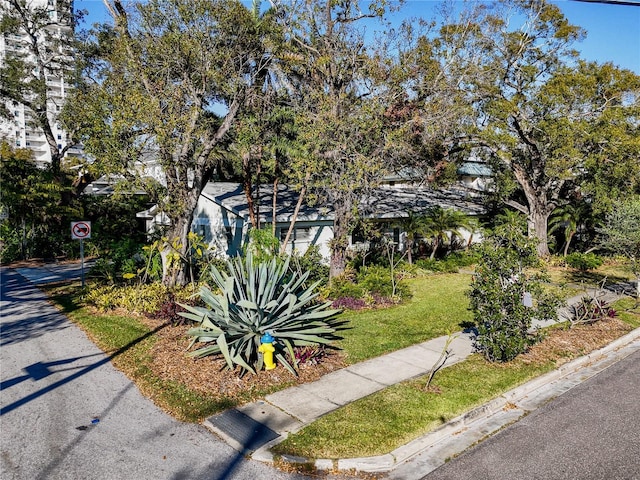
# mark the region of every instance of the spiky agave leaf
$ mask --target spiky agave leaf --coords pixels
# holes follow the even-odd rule
[[[293,347],[307,345],[328,344],[336,338],[336,332],[346,324],[338,318],[340,310],[330,309],[330,303],[316,304],[318,282],[306,288],[304,283],[308,277],[308,272],[301,274],[289,272],[289,258],[284,261],[275,258],[260,263],[256,262],[250,251],[246,256],[228,260],[228,274],[212,267],[211,278],[221,293],[215,294],[203,286],[200,291],[200,296],[206,307],[185,306],[183,316],[200,324],[186,333],[194,339],[193,343],[201,342],[211,344],[189,353],[198,358],[214,354],[222,354],[229,369],[240,367],[242,373],[249,372],[255,373],[263,367],[263,360],[259,352],[260,338],[268,331],[276,338],[274,345],[276,349],[275,356],[282,365],[295,374],[296,365]]]

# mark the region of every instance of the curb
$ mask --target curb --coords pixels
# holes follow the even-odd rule
[[[389,472],[423,453],[428,453],[432,457],[427,462],[428,471],[421,470],[420,477],[425,475],[444,463],[447,459],[460,453],[479,441],[508,425],[577,385],[603,371],[613,364],[640,349],[640,327],[606,345],[606,346],[573,360],[556,369],[515,388],[490,401],[463,414],[421,437],[401,446],[387,454],[369,457],[338,459],[314,459],[288,456],[284,455],[278,458],[287,463],[312,465],[319,470],[353,470],[361,472]],[[270,449],[285,439],[288,435],[284,435],[266,444],[254,452],[251,458],[266,463],[273,463],[275,459]]]

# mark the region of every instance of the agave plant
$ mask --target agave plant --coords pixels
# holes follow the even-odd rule
[[[244,374],[248,371],[254,373],[262,369],[264,359],[259,355],[260,339],[267,332],[275,338],[275,358],[292,373],[296,374],[295,346],[327,344],[336,339],[335,332],[346,323],[337,317],[341,310],[329,309],[331,303],[316,303],[318,282],[306,288],[305,283],[309,273],[300,274],[289,270],[289,259],[283,261],[277,258],[255,263],[252,252],[247,252],[244,257],[237,257],[228,261],[229,274],[212,267],[211,276],[220,293],[214,293],[206,287],[201,288],[199,294],[206,307],[182,305],[187,311],[179,314],[200,324],[188,331],[188,335],[193,337],[189,350],[198,342],[208,344],[188,354],[193,357],[199,358],[214,354],[223,354],[229,370],[239,366]]]

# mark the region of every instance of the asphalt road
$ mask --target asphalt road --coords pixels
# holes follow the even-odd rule
[[[490,438],[424,477],[425,480],[463,479],[520,480],[542,479],[547,480],[640,480],[640,351],[620,361],[594,377],[572,389]]]
[[[249,461],[202,426],[178,422],[158,409],[151,401],[141,395],[135,385],[111,365],[108,357],[86,338],[85,334],[48,303],[44,294],[15,272],[2,268],[0,272],[0,476],[3,480],[110,479],[158,480],[163,479],[286,479],[297,478],[260,463]]]

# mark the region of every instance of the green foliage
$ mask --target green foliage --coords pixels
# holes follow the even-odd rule
[[[278,255],[280,248],[280,241],[275,237],[270,229],[261,229],[253,228],[249,230],[249,241],[244,247],[244,255],[246,255],[250,252],[258,264],[270,260]]]
[[[59,172],[57,176],[49,169],[38,168],[33,159],[31,151],[24,149],[13,150],[6,142],[0,142],[0,177],[2,181],[2,196],[0,200],[0,210],[7,216],[2,222],[0,245],[0,254],[4,261],[37,257],[51,258],[62,255],[72,257],[78,251],[77,242],[71,239],[70,222],[82,217],[82,209],[78,202],[71,200],[64,203],[60,201],[64,198],[72,197],[74,174],[68,171]]]
[[[136,213],[146,209],[148,205],[147,195],[135,195],[116,193],[112,195],[85,195],[81,197],[85,215],[85,219],[92,222],[92,237],[91,242],[98,250],[97,254],[101,256],[103,252],[110,252],[125,240],[130,244],[142,245],[146,241],[144,232],[139,226]]]
[[[434,259],[439,247],[441,247],[449,237],[452,245],[455,239],[462,237],[461,229],[471,229],[471,222],[468,216],[462,212],[451,208],[444,209],[439,206],[435,206],[428,211],[424,219],[424,225],[420,233],[425,237],[432,240],[432,251],[429,259]]]
[[[640,196],[635,196],[624,200],[616,202],[612,210],[607,216],[605,221],[605,225],[597,230],[601,235],[601,245],[606,249],[612,252],[623,255],[632,260],[632,266],[634,273],[640,276]]]
[[[557,319],[558,300],[542,288],[542,283],[547,278],[542,274],[531,274],[528,269],[539,266],[536,251],[536,241],[528,238],[517,226],[507,225],[499,228],[483,243],[480,260],[476,267],[471,288],[468,294],[478,331],[475,340],[475,347],[490,361],[510,361],[518,355],[527,351],[528,347],[539,340],[539,334],[531,331],[533,319]],[[531,305],[525,305],[526,299],[530,299]]]
[[[586,253],[574,252],[574,253],[567,255],[565,259],[566,264],[573,268],[583,271],[593,270],[599,268],[603,263],[603,259],[597,255],[593,253]]]
[[[299,274],[289,272],[289,259],[282,261],[276,258],[263,261],[254,260],[253,253],[249,250],[245,257],[237,257],[228,261],[229,274],[211,268],[211,279],[221,292],[216,294],[206,287],[200,288],[200,297],[206,306],[202,307],[182,306],[189,312],[180,314],[186,318],[198,322],[199,326],[190,329],[187,334],[193,337],[192,346],[197,342],[209,344],[194,351],[188,355],[199,358],[214,354],[222,354],[229,369],[240,368],[242,373],[260,371],[263,365],[263,357],[259,355],[260,339],[267,332],[274,336],[275,356],[282,365],[295,374],[296,360],[294,348],[298,346],[328,344],[336,338],[335,333],[345,323],[337,318],[339,310],[329,310],[330,303],[315,303],[317,283],[307,287],[303,286],[309,273]]]
[[[375,297],[391,298],[395,297],[404,298],[410,297],[410,293],[406,285],[402,282],[392,282],[390,272],[388,267],[378,266],[366,266],[361,268],[357,274],[356,281],[358,285],[371,295]]]
[[[324,285],[328,281],[329,271],[329,267],[325,263],[324,259],[321,254],[317,245],[310,245],[303,255],[299,255],[298,253],[294,253],[291,258],[291,269],[301,274],[305,272],[309,273],[307,281],[310,282],[320,282],[319,285]]]
[[[411,297],[411,293],[406,283],[401,277],[401,273],[396,274],[395,282],[391,280],[391,272],[388,266],[379,265],[363,266],[357,271],[348,268],[344,274],[334,278],[323,292],[324,296],[334,300],[334,305],[342,305],[348,308],[352,305],[361,308],[363,303],[359,301],[364,299],[364,304],[371,306],[381,304],[396,303],[400,300],[405,300]]]
[[[341,275],[332,279],[330,284],[324,293],[324,296],[332,299],[347,298],[363,298],[367,292],[362,285],[355,283],[355,278],[348,274],[351,272],[347,271]]]
[[[132,312],[151,314],[158,311],[171,291],[166,287],[159,283],[154,283],[147,285],[131,285],[121,286],[109,285],[92,288],[84,297],[85,301],[103,311],[111,311],[117,309],[123,309]]]
[[[465,252],[455,252],[448,255],[442,259],[421,259],[415,262],[420,269],[433,272],[444,273],[456,273],[462,268],[471,266],[477,263],[480,259],[480,252],[476,249]]]
[[[138,268],[141,266],[141,257],[136,257],[140,251],[140,244],[134,240],[129,238],[122,238],[114,240],[109,244],[104,243],[101,252],[102,257],[97,259],[90,272],[93,277],[107,283],[114,284],[122,282],[125,274],[132,274],[136,277]]]
[[[578,203],[568,203],[554,210],[548,222],[549,229],[549,233],[562,232],[564,243],[564,255],[566,256],[571,242],[574,236],[578,231],[582,224],[586,222],[591,212],[590,205],[583,200]]]

